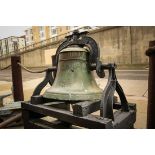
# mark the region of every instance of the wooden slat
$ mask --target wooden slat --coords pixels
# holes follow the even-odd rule
[[[42,114],[46,116],[51,116],[59,119],[66,122],[79,126],[89,128],[95,129],[100,128],[102,129],[107,128],[112,128],[112,121],[109,119],[105,120],[101,119],[98,119],[98,118],[91,115],[89,115],[85,117],[78,117],[72,114],[72,112],[65,110],[55,108],[46,106],[44,105],[33,105],[29,103],[29,104],[22,103],[22,108],[30,111]]]
[[[134,124],[136,120],[136,112],[135,110],[131,110],[128,112],[123,112],[120,110],[116,112],[115,111],[114,118],[115,116],[115,120],[113,124],[113,127],[117,129],[126,129],[133,128]]]
[[[98,111],[100,108],[100,101],[85,101],[76,103],[72,106],[73,108],[73,114],[81,117],[86,116],[91,113]]]
[[[74,126],[64,126],[66,125],[62,122],[58,120],[50,122],[45,120],[40,119],[36,119],[31,121],[30,119],[29,124],[30,126],[37,129],[82,129],[80,127]]]

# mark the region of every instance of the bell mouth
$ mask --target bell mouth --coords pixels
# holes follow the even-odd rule
[[[95,92],[97,93],[93,92],[89,93],[88,92],[84,93],[84,92],[79,93],[78,91],[78,93],[76,92],[52,92],[47,90],[43,96],[45,98],[58,100],[71,101],[81,101],[96,100],[101,100],[101,96],[102,96],[101,92]]]

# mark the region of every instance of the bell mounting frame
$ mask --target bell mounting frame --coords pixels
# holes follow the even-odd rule
[[[90,51],[89,60],[90,64],[97,63],[97,60],[99,60],[100,54],[100,50],[97,43],[96,42],[93,38],[86,36],[88,33],[88,31],[85,31],[80,33],[78,32],[80,31],[76,30],[72,32],[74,33],[65,37],[66,38],[65,41],[63,41],[61,45],[57,48],[56,55],[56,64],[58,63],[58,59],[60,52],[61,51],[66,48],[70,46],[77,45],[80,47],[88,47]]]
[[[72,35],[67,36],[65,41],[59,46],[56,52],[55,58],[55,62],[53,62],[53,66],[46,71],[46,75],[44,80],[38,85],[34,91],[29,104],[23,102],[22,105],[24,121],[24,128],[36,128],[40,127],[42,128],[46,128],[46,123],[40,126],[39,124],[33,123],[34,119],[42,117],[42,115],[54,116],[60,120],[60,124],[64,127],[70,128],[70,125],[77,125],[82,127],[91,128],[133,128],[136,120],[136,104],[132,103],[128,103],[126,97],[122,88],[117,79],[115,71],[116,65],[111,63],[107,64],[103,64],[100,60],[100,51],[98,45],[94,39],[85,35],[89,32],[85,32],[79,33],[78,31],[74,31]],[[101,78],[103,78],[105,74],[104,73],[105,70],[108,70],[109,74],[107,84],[104,90],[103,90],[101,99],[97,102],[98,101],[69,102],[69,103],[64,101],[50,100],[45,98],[40,94],[42,90],[48,83],[52,86],[55,79],[55,75],[57,71],[57,67],[60,51],[68,47],[73,45],[77,45],[80,47],[88,47],[90,50],[89,61],[90,69],[91,71],[96,70],[97,75]],[[120,99],[120,103],[114,102],[113,98],[116,91]],[[98,117],[91,115],[91,113],[96,111],[100,109],[100,116]],[[70,112],[68,104],[71,104],[73,109],[73,113]],[[114,112],[113,109],[118,110]],[[51,107],[47,107],[48,104]]]
[[[100,58],[100,50],[98,45],[96,41],[92,38],[86,35],[90,32],[86,31],[78,33],[80,32],[78,30],[74,30],[72,34],[65,37],[66,38],[65,41],[64,40],[57,49],[56,52],[56,65],[55,63],[56,67],[58,65],[58,61],[60,52],[61,51],[66,48],[74,45],[78,45],[78,46],[83,48],[86,47],[88,48],[90,52],[89,57],[89,64],[90,66],[95,65],[96,67],[96,71],[97,75],[101,78],[104,78],[105,74],[103,70],[99,70],[101,69],[98,67],[101,63]]]

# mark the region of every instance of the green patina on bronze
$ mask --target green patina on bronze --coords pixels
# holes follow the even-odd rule
[[[60,52],[58,66],[56,77],[54,82],[51,88],[47,89],[43,96],[46,98],[62,100],[74,101],[81,100],[96,100],[101,98],[101,94],[102,90],[97,85],[93,75],[92,74],[88,67],[88,59],[89,51],[83,48],[77,47],[72,47],[64,49]]]

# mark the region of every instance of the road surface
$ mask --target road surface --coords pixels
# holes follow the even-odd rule
[[[119,81],[119,79],[130,80],[148,80],[148,70],[116,70],[116,74]],[[35,73],[30,73],[24,70],[22,70],[23,81],[26,81],[38,78],[41,78],[45,76],[45,73],[41,73],[37,74]],[[12,74],[11,76],[11,70],[9,69],[1,71],[0,72],[0,81],[8,81],[10,82],[12,78],[11,79]],[[106,70],[106,76],[105,78],[109,77],[108,76],[108,72]],[[43,70],[41,69],[31,69],[34,70]]]

